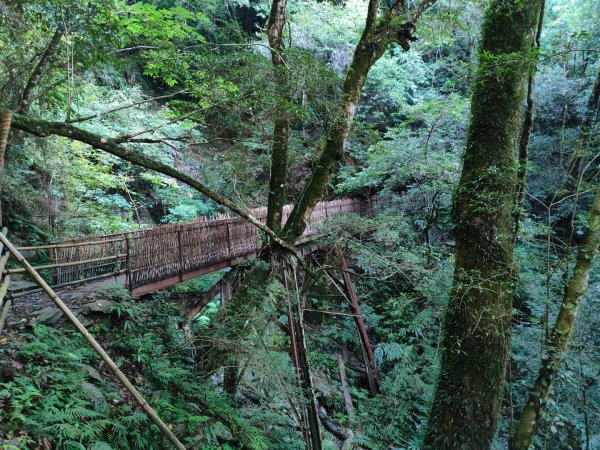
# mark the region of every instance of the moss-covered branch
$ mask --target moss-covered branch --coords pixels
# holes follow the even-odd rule
[[[411,35],[414,31],[416,22],[425,10],[434,4],[436,0],[424,0],[414,8],[407,21],[398,21],[396,14],[404,3],[400,1],[395,3],[385,16],[375,25],[371,23],[371,17],[377,2],[370,2],[366,27],[356,48],[344,82],[342,100],[311,175],[296,204],[283,230],[283,235],[286,240],[293,241],[302,234],[313,209],[324,193],[335,165],[339,163],[342,159],[347,141],[363,87],[370,69],[375,62],[385,53],[390,44],[397,43],[405,50],[410,49],[410,42],[416,39]]]
[[[548,352],[543,360],[536,380],[521,414],[519,422],[510,443],[510,450],[527,450],[531,444],[539,421],[563,357],[563,352],[567,349],[577,316],[581,300],[587,290],[589,279],[600,244],[600,189],[590,210],[588,227],[584,235],[572,276],[566,287],[561,307],[547,344]]]
[[[130,162],[134,164],[174,178],[186,184],[212,200],[238,214],[243,218],[261,230],[275,242],[297,255],[295,247],[279,238],[276,233],[244,209],[223,196],[215,192],[193,177],[179,171],[172,167],[151,158],[136,150],[129,148],[110,138],[103,137],[72,125],[61,122],[52,122],[41,119],[33,118],[19,114],[13,114],[12,127],[37,136],[44,137],[51,135],[61,136],[84,143]]]

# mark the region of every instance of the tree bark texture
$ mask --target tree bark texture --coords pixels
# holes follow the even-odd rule
[[[443,330],[441,368],[424,443],[426,449],[489,449],[494,436],[502,397],[505,372],[509,356],[513,274],[513,210],[516,186],[516,148],[520,126],[520,112],[529,65],[534,61],[530,54],[543,0],[525,0],[521,1],[493,0],[489,5],[484,18],[478,68],[474,80],[470,123],[462,173],[453,207],[456,241],[456,258],[453,282]]]
[[[586,114],[580,128],[580,132],[575,143],[575,148],[570,167],[569,176],[571,185],[577,185],[578,181],[581,176],[582,165],[583,159],[586,155],[586,151],[593,137],[594,125],[597,121],[600,110],[600,67],[599,65],[596,77],[587,105]]]
[[[600,190],[598,190],[593,204],[590,211],[588,227],[584,235],[572,276],[566,287],[560,310],[547,343],[547,354],[543,359],[535,382],[521,414],[519,422],[510,443],[510,450],[527,450],[532,443],[537,425],[546,405],[548,397],[562,360],[563,354],[567,348],[573,330],[581,300],[587,290],[589,280],[600,245]]]

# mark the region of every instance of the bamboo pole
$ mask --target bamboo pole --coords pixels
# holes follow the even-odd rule
[[[4,279],[2,284],[0,287],[0,305],[2,305],[2,309],[0,313],[0,334],[1,334],[8,315],[8,313],[12,303],[12,299],[7,298],[6,302],[3,303],[4,298],[8,290],[9,285],[10,281],[10,277],[8,274]]]
[[[70,262],[66,263],[52,264],[42,265],[33,267],[34,269],[39,270],[57,268],[73,266],[80,265],[80,264],[97,262],[109,260],[113,260],[125,257],[125,254],[119,254],[106,257],[91,259]],[[14,269],[8,269],[6,272],[10,274],[19,273],[23,273],[28,270],[25,268],[18,268]],[[101,265],[96,267],[102,267]]]
[[[11,298],[7,298],[6,302],[2,302],[7,293],[10,281],[10,276],[6,275],[3,279],[3,283],[0,287],[0,303],[1,307],[0,318],[0,334],[1,334],[11,306],[12,302]],[[1,277],[10,253],[4,249],[4,245],[0,242],[0,254],[2,255],[0,258],[0,277]],[[7,228],[3,227],[0,232],[4,237],[7,233]]]
[[[107,365],[119,381],[124,385],[128,392],[132,395],[148,416],[159,428],[164,436],[179,450],[186,450],[186,448],[178,439],[147,402],[107,353],[103,349],[85,327],[47,283],[42,278],[39,274],[18,251],[3,234],[0,234],[0,239],[6,248],[12,253],[14,257],[27,271],[34,280],[42,287],[45,292],[56,305],[84,337],[90,345]]]
[[[51,249],[66,248],[100,244],[116,242],[120,242],[124,241],[127,237],[123,238],[118,238],[106,240],[98,239],[100,240],[87,241],[75,243],[70,242],[54,244],[50,244],[37,246],[27,246],[15,247],[20,251],[38,250],[47,249]]]

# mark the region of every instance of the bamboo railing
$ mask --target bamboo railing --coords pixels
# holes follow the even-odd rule
[[[36,267],[41,270],[45,269],[52,272],[52,286],[57,287],[88,282],[112,275],[126,274],[124,284],[136,297],[206,273],[237,264],[241,261],[254,257],[261,244],[261,236],[257,228],[240,217],[234,217],[224,214],[210,219],[204,218],[181,224],[162,225],[133,232],[81,237],[47,245],[18,247],[19,251],[45,253],[45,258],[51,262]],[[309,240],[317,234],[320,226],[328,219],[343,213],[372,214],[373,202],[354,199],[343,199],[319,203],[314,209],[300,243]],[[266,219],[266,208],[253,209],[251,213],[263,223]],[[287,220],[292,208],[289,204],[284,208],[283,221]],[[23,269],[11,269],[10,273],[19,273]]]

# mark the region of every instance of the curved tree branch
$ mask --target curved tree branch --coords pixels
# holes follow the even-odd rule
[[[395,15],[405,2],[398,0],[376,25],[369,27],[370,20],[368,15],[366,26],[355,51],[343,85],[343,96],[333,124],[327,136],[321,152],[318,156],[315,167],[285,225],[282,234],[288,241],[293,242],[302,234],[314,207],[321,198],[327,187],[333,169],[343,158],[345,145],[349,135],[359,101],[361,91],[371,67],[385,52],[391,43],[396,42],[405,50],[409,49],[411,41],[416,39],[411,35],[415,27],[414,23],[418,20],[424,11],[434,4],[436,0],[424,0],[410,12],[408,21],[398,24],[394,22]],[[373,2],[370,2],[369,14],[372,14]]]
[[[19,114],[14,114],[12,124],[14,128],[37,136],[44,137],[51,135],[61,136],[87,144],[95,148],[106,152],[137,165],[172,177],[188,185],[212,200],[236,213],[241,217],[261,230],[274,242],[299,257],[294,245],[287,242],[278,237],[276,233],[243,208],[221,195],[212,190],[204,184],[191,176],[183,173],[165,164],[151,158],[138,151],[123,146],[116,139],[106,138],[63,122],[52,122],[41,119],[32,118]]]

